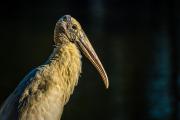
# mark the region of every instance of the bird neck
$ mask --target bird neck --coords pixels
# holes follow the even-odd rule
[[[64,99],[66,104],[70,96],[73,92],[74,88],[77,84],[79,76],[81,72],[81,56],[80,52],[76,46],[75,44],[68,42],[70,43],[65,43],[60,46],[58,46],[55,48],[48,61],[49,63],[49,65],[52,71],[56,71],[52,73],[55,74],[52,76],[55,76],[53,80],[57,83],[61,90],[62,91],[64,92]]]

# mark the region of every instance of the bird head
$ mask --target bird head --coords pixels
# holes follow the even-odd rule
[[[54,38],[55,36],[55,44],[58,45],[63,43],[70,42],[74,43],[91,62],[95,67],[101,76],[104,83],[107,89],[109,85],[109,83],[108,78],[103,66],[96,53],[87,37],[85,33],[81,27],[80,23],[74,18],[69,15],[64,15],[64,16],[60,18],[56,24]]]

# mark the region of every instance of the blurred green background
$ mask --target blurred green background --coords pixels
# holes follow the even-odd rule
[[[180,8],[177,0],[139,0],[135,1],[131,0],[53,0],[46,1],[28,0],[15,0],[17,1],[6,0],[0,4],[0,60],[1,66],[0,77],[0,104],[3,102],[27,73],[34,68],[42,64],[49,56],[53,49],[53,32],[56,21],[62,16],[69,13],[79,21],[90,40],[102,62],[108,74],[110,83],[110,88],[106,91],[100,77],[95,69],[87,59],[83,58],[83,73],[75,90],[69,102],[65,107],[62,120],[180,120],[180,50],[179,46],[180,34]]]

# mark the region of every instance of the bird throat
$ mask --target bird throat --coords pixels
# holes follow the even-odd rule
[[[81,70],[81,56],[80,52],[75,44],[69,42],[67,43],[61,44],[61,46],[56,46],[48,61],[49,61],[49,65],[51,68],[53,73],[52,73],[54,77],[53,78],[56,82],[61,90],[64,92],[64,99],[66,104],[69,99],[70,95],[73,93],[74,89],[75,86],[77,85],[79,76],[80,76]]]

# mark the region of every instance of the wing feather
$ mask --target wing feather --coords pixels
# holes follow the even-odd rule
[[[29,74],[25,76],[23,80],[21,81],[17,87],[13,92],[5,101],[0,109],[0,120],[18,120],[18,114],[19,108],[18,108],[20,103],[19,102],[20,97],[23,93],[25,89],[31,82],[35,77],[36,79],[36,75],[39,71],[36,69],[35,69],[30,72],[29,73]]]

